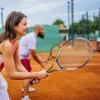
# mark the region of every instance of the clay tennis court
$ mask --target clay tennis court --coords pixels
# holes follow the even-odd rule
[[[71,71],[60,71],[52,73],[51,73],[49,77],[43,80],[41,80],[41,82],[33,86],[36,90],[37,91],[29,93],[30,98],[33,100],[100,100],[100,53],[95,51],[94,52],[93,56],[91,60],[88,64],[81,68],[77,70]],[[6,73],[4,70],[3,74],[6,79],[8,83],[8,90],[11,100],[21,100],[22,93],[21,90],[23,85],[23,81],[21,80],[12,80],[8,78]],[[32,70],[34,71],[38,71],[42,69],[35,61],[31,59]],[[47,58],[49,54],[42,53],[38,55],[42,56],[40,57],[43,58]],[[96,42],[93,42],[93,46],[95,50],[96,47]],[[50,60],[49,65],[53,62],[51,61]],[[29,58],[31,58],[30,56]]]

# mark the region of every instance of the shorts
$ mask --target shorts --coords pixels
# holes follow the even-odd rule
[[[10,100],[7,90],[8,86],[6,81],[0,72],[0,100]]]
[[[26,68],[28,72],[31,72],[30,60],[26,59],[21,59],[21,62],[25,68]]]

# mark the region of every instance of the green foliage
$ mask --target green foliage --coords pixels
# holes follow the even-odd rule
[[[64,21],[60,20],[62,19],[58,19],[54,21],[53,24],[53,25],[57,25],[64,24]]]
[[[73,26],[74,33],[82,33],[80,34],[85,33],[90,33],[94,32],[98,30],[100,31],[100,18],[98,17],[96,17],[92,20],[94,21],[90,20],[87,21],[86,19],[82,20],[81,20],[78,22],[76,23],[75,21],[74,23],[70,25],[70,29],[72,29]]]
[[[99,17],[95,17],[93,22],[94,24],[95,30],[100,30],[100,18]]]

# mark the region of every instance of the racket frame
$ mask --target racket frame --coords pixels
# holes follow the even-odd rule
[[[54,45],[50,50],[50,53],[48,58],[47,61],[48,61],[53,58],[56,58],[52,55],[52,51],[55,46],[59,46],[57,47],[61,48],[59,44]]]

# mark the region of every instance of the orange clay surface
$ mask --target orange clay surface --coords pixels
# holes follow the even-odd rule
[[[77,70],[71,71],[60,71],[49,74],[51,75],[45,79],[41,80],[41,82],[37,84],[32,86],[33,87],[37,90],[36,91],[32,93],[33,92],[29,93],[29,98],[30,96],[31,100],[100,100],[100,53],[95,51],[94,52],[92,59],[91,59],[88,64],[81,68]],[[21,100],[22,93],[21,91],[23,84],[23,80],[13,80],[9,79],[5,71],[4,70],[3,74],[8,83],[8,92],[10,96],[11,100]],[[31,60],[32,71],[38,71],[42,69],[40,65],[38,64],[33,60],[29,57]],[[49,54],[41,53],[43,54],[39,54],[41,58],[47,58]],[[93,41],[92,40],[94,50],[96,50],[96,43]],[[50,61],[49,63],[48,61],[48,66],[52,64],[52,61]]]

